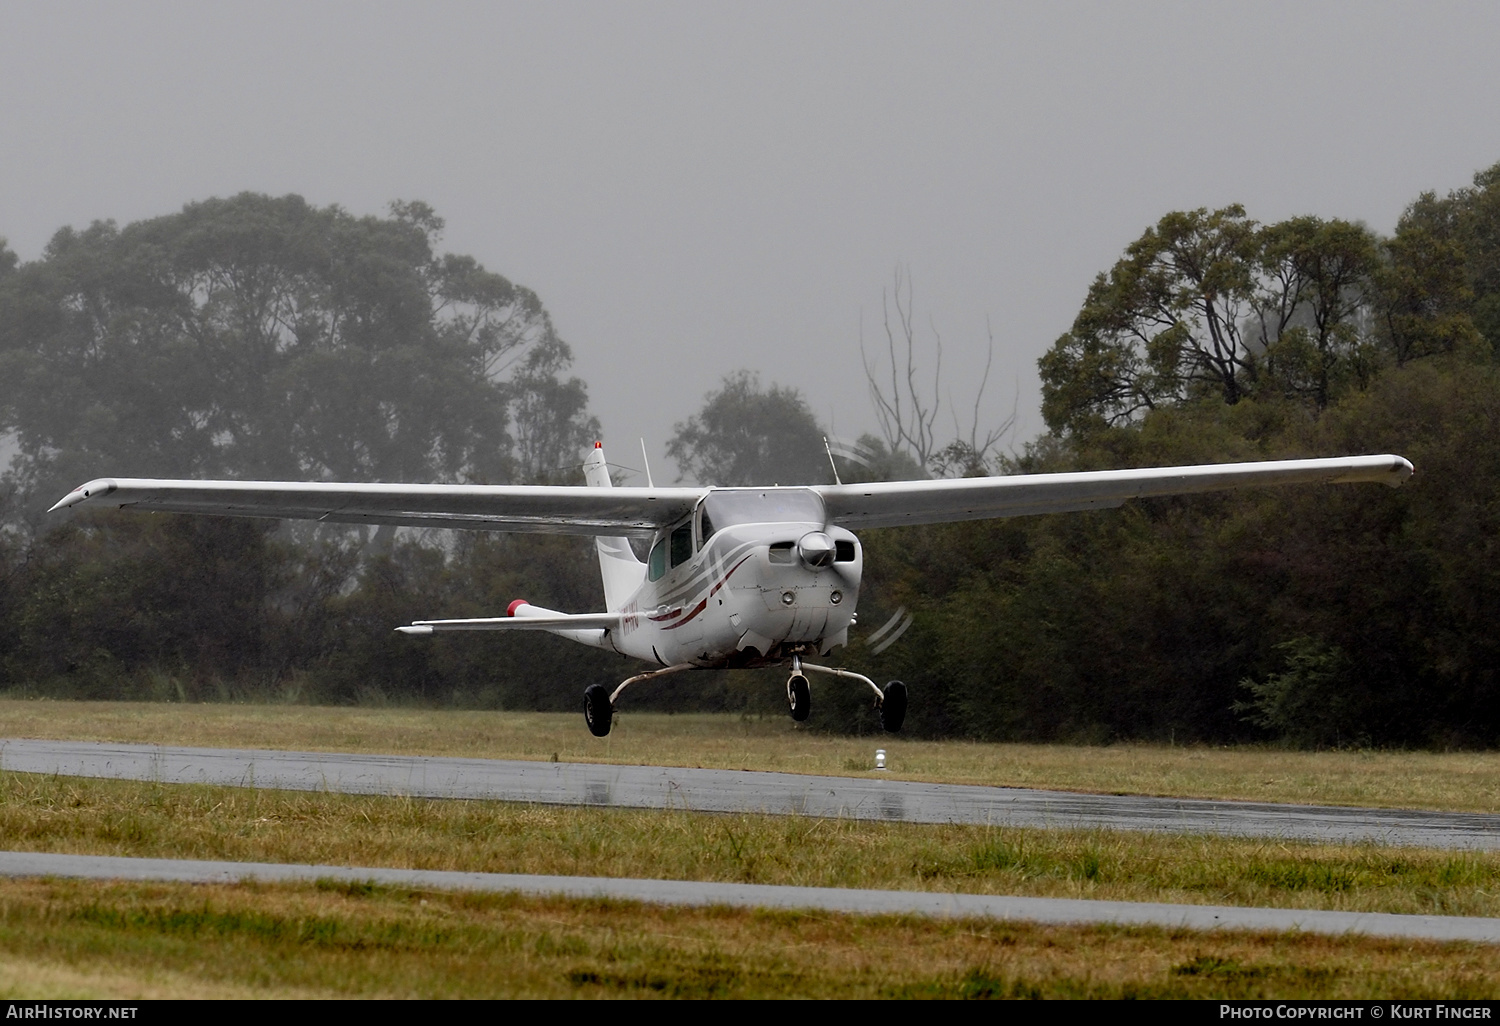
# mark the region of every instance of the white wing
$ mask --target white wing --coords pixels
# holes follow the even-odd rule
[[[825,486],[815,488],[823,497],[829,522],[853,529],[1008,517],[1119,506],[1128,499],[1270,485],[1293,484],[1375,482],[1398,486],[1413,474],[1413,466],[1399,455],[1370,456],[1140,469],[1094,472]]]
[[[497,486],[157,480],[106,478],[91,481],[63,497],[52,510],[87,504],[151,511],[315,520],[323,522],[459,528],[502,531],[645,537],[689,514],[708,489],[697,488],[596,488],[557,486]]]
[[[688,515],[709,488],[616,488],[152,480],[106,478],[89,482],[65,496],[52,510],[88,503],[152,511],[316,520],[330,522],[612,536],[648,536]],[[825,503],[828,522],[855,529],[1005,517],[1118,506],[1128,499],[1280,484],[1376,482],[1399,486],[1413,473],[1412,465],[1401,456],[1373,456],[948,480],[893,482],[815,487]]]

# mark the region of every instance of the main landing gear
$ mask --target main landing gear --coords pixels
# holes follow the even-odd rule
[[[902,681],[890,681],[885,689],[880,707],[881,722],[884,730],[892,733],[899,731],[904,721],[908,700],[907,687]]]
[[[858,680],[866,684],[874,691],[883,729],[890,733],[899,731],[904,721],[908,702],[907,686],[901,681],[890,681],[883,692],[870,678],[851,671],[805,663],[794,655],[792,671],[787,683],[787,695],[792,718],[799,722],[807,720],[810,712],[810,694],[805,670]]]
[[[589,686],[584,693],[584,717],[589,730],[595,737],[605,737],[610,731],[612,723],[613,705],[618,696],[631,684],[693,668],[693,663],[683,663],[640,674],[629,678],[616,687],[613,692],[599,684]]]
[[[859,680],[869,686],[875,694],[883,729],[889,732],[899,731],[903,723],[908,703],[907,686],[899,681],[890,681],[883,691],[867,677],[851,671],[803,663],[799,657],[793,656],[793,667],[786,686],[787,698],[792,719],[799,722],[807,721],[810,711],[810,690],[806,671]],[[607,736],[611,730],[614,702],[628,685],[692,668],[693,664],[683,663],[640,674],[627,679],[612,691],[600,684],[591,685],[584,692],[583,700],[585,721],[591,734],[597,737]]]
[[[584,693],[584,716],[589,730],[595,737],[604,737],[610,732],[613,710],[608,689],[599,683],[588,687]]]

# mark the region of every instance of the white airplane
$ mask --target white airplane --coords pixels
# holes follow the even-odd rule
[[[612,487],[601,442],[595,444],[584,464],[587,486],[498,486],[96,479],[67,494],[52,510],[89,504],[152,511],[313,520],[323,522],[594,535],[603,579],[605,612],[568,614],[515,600],[504,617],[418,621],[395,629],[410,634],[481,630],[540,630],[648,662],[657,668],[629,678],[612,690],[596,683],[584,692],[584,718],[594,736],[607,735],[618,696],[631,684],[693,668],[736,668],[791,664],[786,690],[792,718],[805,721],[809,712],[808,671],[853,679],[872,689],[885,730],[899,730],[907,708],[907,687],[895,680],[882,689],[861,673],[805,661],[846,644],[855,616],[863,564],[862,547],[850,528],[877,528],[1115,507],[1132,498],[1193,493],[1260,485],[1371,482],[1400,486],[1414,471],[1406,458],[1386,455],[1076,473],[795,487]],[[631,537],[649,540],[649,556],[641,562],[628,542]]]

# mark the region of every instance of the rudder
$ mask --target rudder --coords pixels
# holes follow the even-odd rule
[[[606,611],[616,612],[639,589],[645,578],[645,564],[636,556],[627,539],[622,537],[596,537],[595,542],[599,560],[605,597]],[[589,487],[610,488],[612,484],[601,443],[597,441],[585,461],[584,467],[586,482]]]

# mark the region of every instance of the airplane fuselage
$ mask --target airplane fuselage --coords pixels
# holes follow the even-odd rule
[[[813,651],[823,655],[846,642],[858,600],[863,562],[862,548],[850,530],[828,524],[821,498],[808,488],[739,488],[710,490],[692,514],[654,534],[643,562],[621,537],[598,541],[609,607],[620,614],[619,626],[606,629],[557,629],[555,633],[662,666],[689,664],[702,667],[754,666]],[[546,615],[554,612],[527,605],[517,611],[519,615]]]
[[[779,656],[782,650],[806,646],[823,654],[847,642],[847,632],[854,618],[862,570],[862,550],[852,532],[809,522],[734,525],[717,532],[689,557],[654,581],[646,581],[623,607],[622,627],[608,640],[622,654],[665,665],[688,663],[705,667],[749,665]],[[847,557],[818,566],[804,559],[799,550],[804,539],[820,535],[835,542],[834,554]]]

